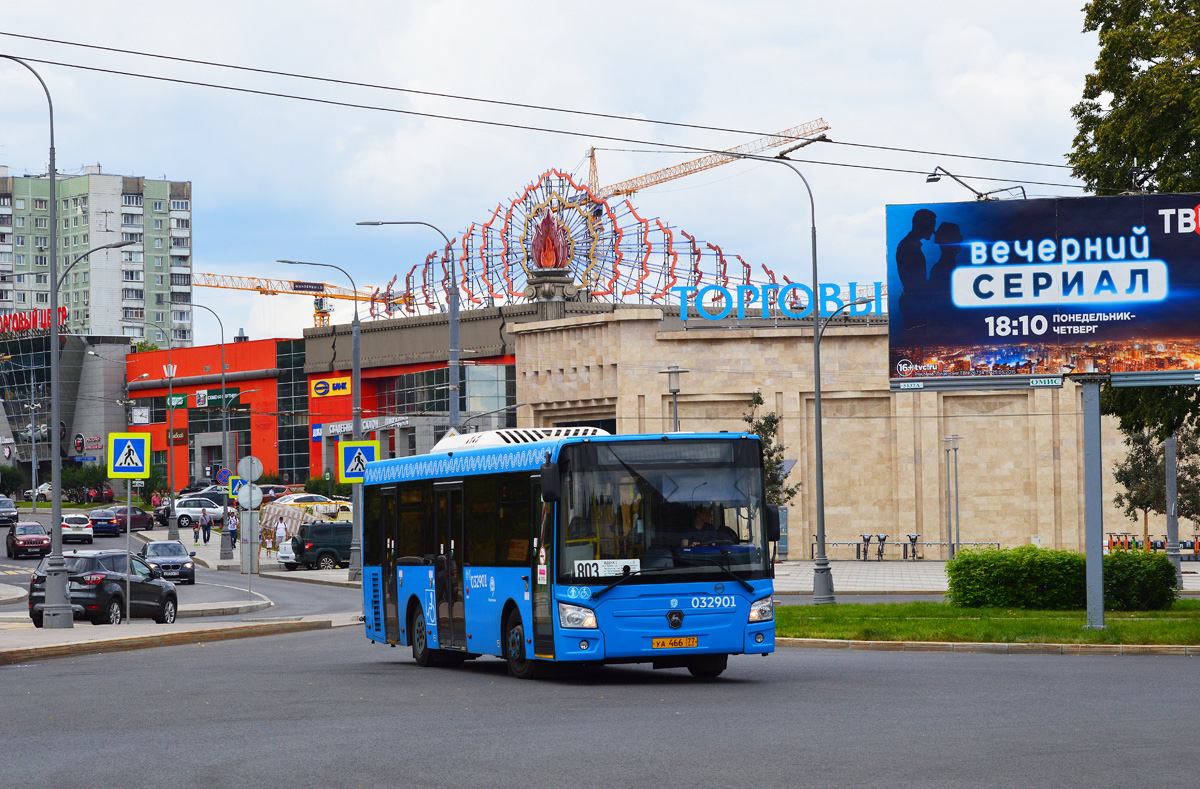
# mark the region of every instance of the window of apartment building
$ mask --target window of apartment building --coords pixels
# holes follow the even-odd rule
[[[48,210],[48,200],[46,199],[35,198],[33,206],[34,210]]]
[[[171,256],[171,266],[189,266],[189,258],[184,256]]]
[[[160,268],[163,266],[163,260],[164,260],[163,256],[154,256],[154,263],[155,267]]]
[[[16,303],[22,304],[26,303],[27,299],[27,294],[23,292],[16,292]]]
[[[23,284],[25,282],[26,274],[16,274],[15,277],[15,282],[19,284]]]
[[[143,216],[140,214],[122,214],[122,226],[130,226],[139,227],[143,225]]]
[[[170,246],[174,248],[186,248],[190,247],[190,237],[171,237],[170,242]]]
[[[134,320],[144,320],[144,308],[135,308],[127,307],[123,309],[123,315],[125,319]]]
[[[154,211],[163,211],[164,201],[160,200],[156,200],[152,202],[152,207]]]
[[[171,200],[171,210],[190,210],[190,200]]]
[[[44,248],[49,246],[49,237],[34,237],[34,245],[38,247],[42,247]]]
[[[63,229],[70,229],[70,218],[64,217],[62,221],[62,225]]]
[[[165,320],[165,312],[154,312],[154,320],[157,322],[161,322]]]
[[[163,248],[163,238],[154,238],[154,248],[159,249]]]
[[[170,275],[171,279],[171,285],[181,285],[185,286],[191,284],[191,278],[189,274],[179,273],[173,273]]]
[[[0,300],[5,301],[11,300],[11,292],[7,290],[0,290]]]
[[[144,239],[144,234],[140,233],[132,233],[126,232],[122,234],[122,240],[125,241],[137,243],[142,243]]]
[[[18,209],[24,209],[26,206],[24,198],[15,198],[14,203],[14,207]]]
[[[79,203],[81,208],[86,211],[87,210],[89,198],[86,195],[79,198]]]
[[[82,237],[82,244],[87,245],[89,242],[89,235],[85,233]]]
[[[0,226],[7,227],[12,227],[13,218],[12,214],[0,214]]]
[[[83,312],[83,320],[87,321],[88,320],[90,319],[90,309],[85,308],[82,312]]]
[[[144,328],[139,326],[123,326],[123,332],[124,336],[139,338],[144,338]]]
[[[35,255],[34,262],[35,266],[48,266],[48,256],[44,255]]]
[[[72,298],[73,303],[78,303],[79,301],[79,292],[75,291],[72,295],[73,295],[73,300]]]
[[[49,292],[36,292],[35,295],[37,304],[49,304]]]
[[[7,233],[0,233],[0,243],[5,244],[11,243],[11,235]]]
[[[16,265],[20,265],[22,266],[26,264],[26,256],[23,254],[15,254],[15,261]]]
[[[143,196],[139,194],[122,194],[122,205],[127,206],[143,206]]]
[[[62,208],[67,211],[70,207],[70,198],[62,198]]]
[[[123,277],[123,281],[128,282],[139,282],[143,281],[143,272],[140,270],[122,270]]]
[[[164,337],[163,332],[161,331],[157,331],[155,332],[156,336],[156,341],[163,341]]]
[[[174,229],[190,229],[190,218],[182,218],[176,217],[171,219],[171,224]]]
[[[11,195],[4,195],[0,197],[0,206],[11,206],[12,202]]]
[[[190,311],[182,310],[171,310],[172,322],[190,322],[191,318],[191,314]]]
[[[82,272],[82,279],[83,283],[88,283],[89,281],[89,272],[85,271],[86,272]]]
[[[13,253],[9,252],[0,252],[0,263],[13,263]]]
[[[48,284],[49,275],[43,274],[34,274],[34,280],[35,284],[39,285],[43,285]]]
[[[80,216],[76,216],[72,218],[72,222],[74,227],[78,227],[80,223]]]
[[[155,285],[161,286],[165,284],[164,281],[165,278],[164,275],[155,275]]]
[[[178,292],[172,291],[170,295],[170,302],[176,304],[190,304],[191,293],[185,292]]]
[[[155,304],[160,305],[165,303],[164,294],[159,293],[155,295]]]
[[[172,339],[183,341],[190,341],[192,333],[191,330],[181,329],[176,329],[172,331]]]
[[[14,246],[21,247],[25,246],[25,236],[21,235],[14,236]]]
[[[143,252],[122,251],[122,262],[135,262],[139,263],[143,262]]]
[[[163,229],[163,220],[156,218],[154,221],[154,229],[159,230]]]
[[[16,216],[13,221],[15,227],[21,228],[25,227],[25,217],[21,216]]]
[[[122,299],[139,300],[144,299],[144,290],[135,288],[124,288],[122,291]]]
[[[48,228],[49,224],[49,219],[46,217],[35,217],[34,222],[34,226],[39,229]]]

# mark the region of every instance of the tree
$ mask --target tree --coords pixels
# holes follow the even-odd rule
[[[1124,460],[1114,468],[1114,479],[1125,489],[1114,496],[1114,503],[1123,509],[1126,516],[1136,521],[1139,513],[1142,517],[1144,538],[1148,537],[1148,513],[1165,514],[1165,457],[1162,441],[1148,428],[1125,432],[1125,442],[1129,450]],[[1179,432],[1177,439],[1177,491],[1180,517],[1200,524],[1200,434],[1193,430],[1185,429]]]
[[[786,475],[783,470],[785,445],[776,442],[781,417],[771,411],[758,416],[758,408],[764,404],[761,392],[756,391],[751,398],[749,411],[742,416],[742,420],[749,426],[749,432],[758,436],[762,440],[764,469],[766,480],[766,500],[768,504],[785,505],[791,501],[801,488],[799,483],[789,486],[784,484]]]
[[[1073,151],[1067,157],[1076,175],[1094,192],[1112,194],[1130,189],[1169,192],[1200,191],[1200,149],[1195,144],[1200,118],[1200,73],[1195,64],[1200,45],[1200,21],[1196,14],[1195,0],[1093,0],[1085,5],[1084,32],[1099,32],[1100,50],[1093,73],[1086,76],[1082,100],[1071,109],[1078,126]]]
[[[134,344],[134,351],[138,353],[154,351],[160,350],[157,344],[153,342],[142,340]]]
[[[1076,175],[1096,194],[1113,194],[1127,190],[1174,192],[1200,191],[1200,147],[1195,144],[1200,121],[1200,72],[1195,65],[1200,43],[1200,23],[1193,0],[1093,0],[1085,5],[1084,31],[1099,33],[1100,50],[1093,72],[1086,76],[1082,100],[1071,109],[1078,126],[1072,152],[1067,157]],[[1160,441],[1185,426],[1200,426],[1200,386],[1114,389],[1105,384],[1101,402],[1103,413],[1117,415],[1127,433],[1151,428]]]
[[[22,492],[25,488],[25,474],[20,470],[13,466],[0,466],[0,491],[18,500]]]

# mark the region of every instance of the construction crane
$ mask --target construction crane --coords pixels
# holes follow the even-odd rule
[[[245,276],[221,275],[202,273],[192,273],[192,286],[251,291],[266,295],[305,295],[314,297],[314,326],[328,326],[332,309],[331,299],[353,300],[366,305],[374,318],[379,313],[390,314],[396,305],[405,305],[405,296],[391,292],[391,285],[382,293],[378,288],[368,292],[356,291],[343,287],[321,282],[271,279]]]
[[[600,187],[594,147],[589,150],[589,170],[588,185],[594,196],[604,199],[615,196],[628,196],[649,187],[680,178],[734,161],[736,157],[724,154],[712,154],[687,162],[604,187]],[[727,150],[727,154],[754,154],[791,143],[812,140],[815,136],[831,128],[822,118],[770,135],[759,138]]]

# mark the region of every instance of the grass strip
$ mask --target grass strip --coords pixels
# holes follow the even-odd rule
[[[1085,630],[1086,611],[1035,611],[1018,609],[960,608],[947,603],[920,602],[904,603],[779,606],[775,609],[777,635],[781,637],[833,639],[846,640],[1144,645],[1200,645],[1200,600],[1179,600],[1168,610],[1143,612],[1105,612],[1106,630]]]

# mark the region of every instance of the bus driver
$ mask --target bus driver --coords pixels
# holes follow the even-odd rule
[[[682,542],[683,547],[703,545],[714,542],[718,539],[716,530],[713,525],[713,513],[711,507],[702,505],[696,507],[693,525],[693,531]]]

